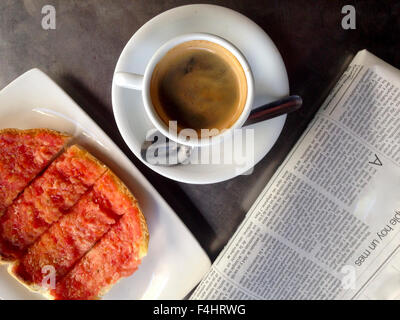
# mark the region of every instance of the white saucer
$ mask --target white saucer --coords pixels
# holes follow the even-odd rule
[[[289,94],[289,85],[285,66],[279,52],[270,38],[261,28],[248,18],[232,10],[223,7],[211,5],[188,5],[169,10],[157,16],[149,21],[136,32],[127,44],[120,57],[115,71],[123,71],[143,74],[146,66],[152,55],[159,47],[170,39],[179,35],[192,32],[208,32],[222,37],[233,43],[246,57],[252,69],[255,80],[255,107]],[[232,164],[217,165],[213,164],[192,164],[184,166],[166,167],[146,165],[163,176],[186,183],[203,184],[219,182],[233,178],[248,171],[268,153],[276,141],[281,132],[286,119],[285,115],[252,126],[255,130],[255,153],[251,155],[252,161],[246,161],[247,165],[239,166]],[[143,161],[140,155],[141,144],[145,140],[146,134],[153,126],[145,112],[141,96],[141,92],[133,90],[117,87],[113,80],[112,89],[112,97],[113,109],[116,122],[122,136],[129,147],[136,156]]]

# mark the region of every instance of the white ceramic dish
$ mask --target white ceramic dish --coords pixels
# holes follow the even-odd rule
[[[140,28],[129,41],[123,51],[117,64],[115,71],[143,74],[149,61],[158,48],[171,39],[183,34],[195,32],[202,32],[214,34],[227,40],[237,47],[245,56],[254,74],[255,86],[254,108],[289,94],[289,88],[286,70],[282,59],[276,47],[270,38],[261,28],[248,18],[232,10],[223,7],[212,5],[189,5],[172,9],[161,14],[152,19]],[[252,126],[255,130],[254,155],[246,154],[249,158],[245,165],[240,166],[233,164],[193,164],[185,166],[166,167],[146,165],[163,176],[182,182],[198,184],[214,183],[230,179],[236,176],[247,172],[265,156],[273,146],[280,134],[286,119],[285,115]],[[114,114],[119,130],[125,141],[135,155],[143,161],[140,155],[140,149],[142,142],[146,139],[146,134],[153,126],[144,109],[141,92],[119,87],[113,81],[112,96]]]
[[[0,129],[13,127],[22,129],[43,127],[70,133],[75,136],[77,142],[89,150],[117,173],[137,197],[148,223],[150,236],[149,251],[138,270],[134,275],[119,282],[104,298],[109,299],[182,299],[195,287],[210,267],[210,260],[189,231],[159,194],[138,170],[102,130],[70,97],[47,76],[38,69],[33,69],[24,74],[0,91]],[[0,299],[40,299],[40,296],[30,292],[8,275],[6,266],[0,266]]]

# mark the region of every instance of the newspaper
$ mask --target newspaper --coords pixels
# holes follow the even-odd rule
[[[400,299],[400,254],[398,249],[400,244],[400,71],[384,62],[364,49],[358,53],[296,145],[265,188],[232,238],[190,299]]]

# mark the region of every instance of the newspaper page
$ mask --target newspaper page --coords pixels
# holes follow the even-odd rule
[[[306,131],[261,194],[232,238],[192,296],[191,299],[400,299],[400,254],[398,249],[400,245],[400,72],[364,49],[358,53],[326,100]]]

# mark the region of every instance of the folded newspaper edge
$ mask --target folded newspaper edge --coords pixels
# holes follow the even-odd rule
[[[248,212],[245,218],[190,299],[400,299],[400,254],[398,250],[400,243],[400,71],[363,49],[354,58],[304,133]]]

